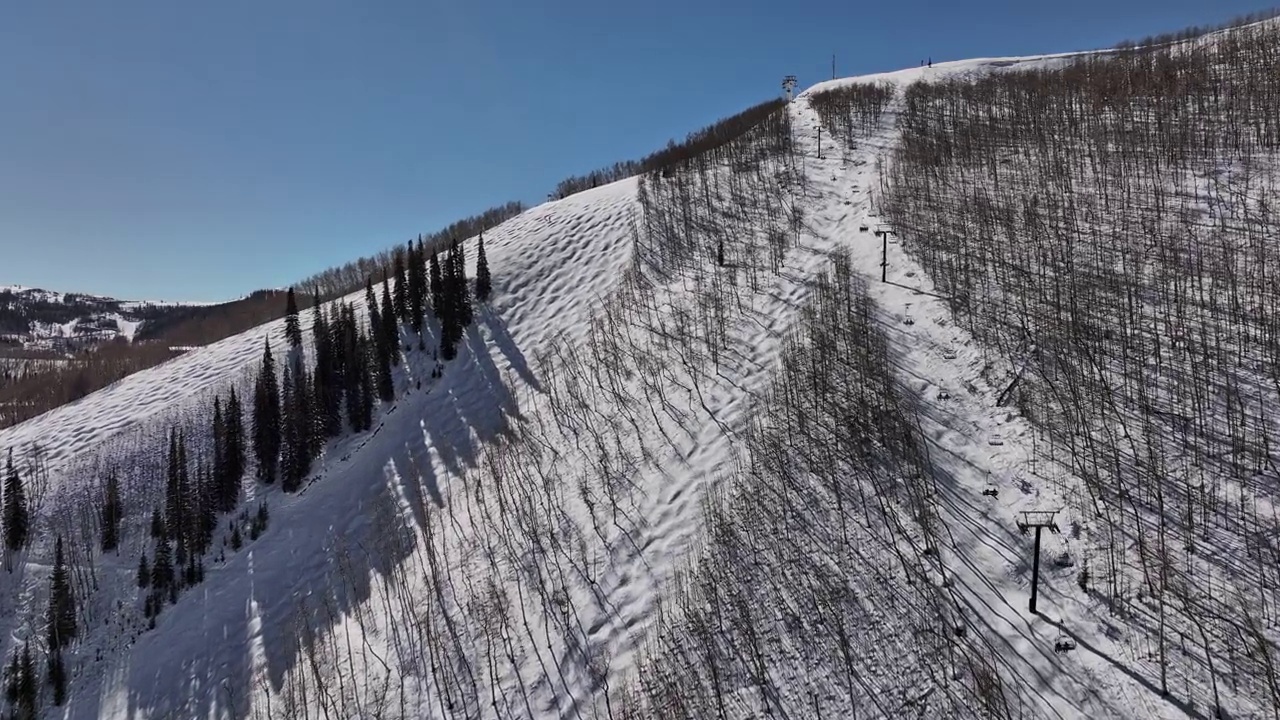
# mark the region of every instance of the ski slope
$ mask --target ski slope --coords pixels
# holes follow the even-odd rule
[[[612,312],[626,313],[637,276],[638,179],[625,180],[531,209],[484,235],[495,290],[441,378],[432,379],[430,352],[409,351],[397,377],[397,401],[378,410],[372,432],[333,441],[298,495],[252,487],[248,504],[269,498],[272,522],[262,537],[207,568],[207,578],[161,615],[154,630],[140,632],[133,573],[146,533],[138,520],[119,554],[98,559],[99,590],[83,603],[87,625],[69,661],[73,676],[69,706],[47,717],[324,717],[338,692],[352,694],[347,717],[610,717],[620,687],[634,680],[667,600],[703,536],[702,505],[726,471],[746,459],[742,438],[812,291],[811,280],[829,268],[831,252],[849,252],[891,345],[897,378],[924,410],[919,422],[941,477],[942,517],[951,543],[938,552],[968,628],[999,648],[1003,671],[1023,683],[1023,711],[1041,718],[1196,716],[1153,690],[1148,670],[1126,666],[1117,640],[1127,631],[1074,591],[1074,573],[1042,562],[1039,618],[1028,613],[1030,542],[1013,527],[1016,512],[1066,505],[1042,478],[1068,474],[1034,453],[1029,423],[998,402],[986,356],[951,319],[921,267],[890,241],[886,284],[880,282],[881,249],[873,200],[877,162],[895,143],[894,112],[852,154],[817,150],[819,121],[807,97],[840,83],[914,81],[1062,62],[1060,56],[971,60],[823,83],[800,95],[788,108],[805,184],[796,196],[804,227],[776,274],[765,279],[726,322],[724,357],[711,372],[660,339],[699,290],[689,277],[647,278],[655,326],[608,325]],[[0,658],[40,629],[57,504],[80,493],[96,457],[137,447],[143,434],[194,411],[231,383],[246,389],[266,342],[284,348],[283,320],[185,354],[0,434],[0,449],[40,446],[49,482],[33,545],[0,580]],[[647,398],[646,373],[667,385],[663,416],[611,398]],[[617,374],[592,329],[613,328],[628,351]],[[732,717],[759,717],[760,699],[740,692],[727,709]],[[1044,538],[1044,559],[1071,548],[1065,535]],[[912,682],[907,672],[878,690],[907,696]],[[1053,651],[1065,635],[1079,644],[1070,654]],[[442,650],[420,665],[422,643]],[[362,311],[363,291],[346,299]]]

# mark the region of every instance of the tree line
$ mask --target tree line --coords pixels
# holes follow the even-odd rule
[[[584,175],[571,177],[560,182],[549,196],[548,200],[558,200],[583,191],[636,175],[659,172],[670,174],[676,165],[724,145],[746,133],[786,104],[781,98],[760,103],[691,133],[681,142],[670,140],[667,146],[638,160],[620,161],[609,167],[593,171]]]
[[[366,278],[380,274],[383,268],[390,267],[401,247],[393,246],[370,256],[362,257],[342,265],[319,272],[297,283],[297,287],[316,288],[323,299],[332,299],[358,291],[365,282]],[[417,241],[430,253],[447,251],[454,239],[474,237],[486,232],[525,211],[528,207],[518,201],[512,201],[488,209],[480,213],[457,221],[438,231],[418,236]]]
[[[366,307],[362,318],[353,302],[324,303],[315,291],[311,297],[310,353],[306,352],[298,298],[292,287],[284,295],[285,345],[275,351],[268,340],[253,378],[252,396],[244,401],[234,385],[214,395],[208,414],[196,414],[192,422],[171,424],[154,442],[163,457],[163,489],[156,504],[142,507],[123,499],[119,466],[109,461],[92,502],[97,527],[96,544],[100,553],[120,553],[128,515],[148,515],[136,572],[140,612],[151,629],[166,606],[177,602],[182,592],[203,582],[207,562],[221,562],[266,531],[271,517],[265,498],[253,508],[243,507],[245,477],[292,494],[300,490],[329,441],[343,434],[371,431],[377,404],[395,401],[394,369],[407,351],[426,352],[428,332],[438,326],[439,345],[429,349],[442,362],[454,358],[463,333],[473,321],[474,303],[487,301],[493,289],[482,235],[477,244],[474,282],[468,281],[463,244],[452,241],[442,258],[419,241],[399,248],[379,279],[380,299],[372,277],[366,279]],[[61,533],[56,536],[43,643],[15,646],[3,669],[5,698],[11,718],[33,719],[44,699],[59,707],[66,702],[69,674],[63,656],[82,628]],[[8,451],[0,491],[0,528],[8,571],[31,544],[38,517],[27,482]],[[44,652],[43,672],[37,658]]]

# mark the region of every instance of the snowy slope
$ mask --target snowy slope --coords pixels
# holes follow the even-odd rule
[[[715,306],[721,275],[656,271],[648,264],[639,180],[626,180],[535,208],[485,234],[495,293],[441,379],[429,378],[430,353],[409,352],[394,405],[381,409],[372,432],[331,443],[303,492],[291,497],[256,487],[249,502],[268,496],[273,517],[266,535],[209,569],[206,580],[160,616],[156,629],[139,634],[133,574],[143,534],[137,529],[119,556],[99,559],[100,594],[85,605],[92,624],[76,651],[69,717],[610,717],[619,712],[669,617],[692,558],[706,542],[705,505],[718,491],[733,492],[726,477],[745,462],[752,417],[777,373],[789,334],[801,328],[815,277],[830,269],[832,253],[848,251],[892,351],[893,371],[921,409],[919,423],[939,478],[938,513],[950,536],[937,557],[967,630],[997,651],[1022,715],[1053,717],[1166,717],[1189,713],[1153,692],[1148,676],[1118,662],[1114,621],[1078,599],[1072,574],[1042,566],[1039,618],[1028,614],[1028,542],[1012,525],[1016,511],[1066,505],[1048,475],[1071,487],[1070,474],[1035,455],[1029,423],[997,404],[983,352],[952,321],[921,267],[891,243],[887,284],[880,284],[880,247],[872,198],[877,162],[896,142],[892,109],[852,155],[817,151],[818,118],[808,104],[809,93],[848,82],[893,83],[1059,62],[1063,56],[971,60],[821,84],[788,107],[798,159],[784,196],[804,221],[772,274],[733,277],[735,308]],[[282,320],[196,350],[0,434],[0,448],[43,447],[51,498],[74,498],[97,452],[117,453],[160,424],[194,409],[231,383],[244,383],[267,342],[283,347]],[[38,634],[56,500],[39,518],[46,530],[17,571],[0,578],[0,658],[21,638]],[[723,318],[714,360],[671,338],[678,328],[708,314]],[[921,670],[904,657],[901,667],[881,668],[873,695],[909,697]],[[726,715],[755,718],[770,701],[743,688],[730,694]],[[834,680],[820,692],[824,718],[851,712]],[[1046,559],[1071,544],[1066,535],[1045,538]],[[777,701],[803,709],[797,679]],[[1080,644],[1074,653],[1053,652],[1063,632]],[[939,713],[928,698],[916,700],[921,717]],[[854,591],[874,594],[870,579],[854,579]],[[761,238],[777,218],[758,221]],[[347,299],[362,309],[363,292]]]

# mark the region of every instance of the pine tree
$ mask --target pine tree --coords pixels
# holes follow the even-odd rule
[[[441,347],[441,354],[445,360],[452,360],[456,355],[456,344],[462,339],[464,330],[471,322],[471,303],[465,273],[464,251],[456,240],[452,244],[444,263],[442,280]]]
[[[179,430],[178,435],[177,475],[178,479],[177,494],[178,519],[173,537],[178,546],[178,563],[185,561],[187,554],[195,551],[195,529],[198,524],[196,520],[198,516],[197,509],[192,500],[194,495],[190,478],[185,431]]]
[[[378,348],[375,340],[375,379],[378,398],[383,402],[390,402],[394,400],[394,386],[392,377],[391,364],[389,356],[385,349]]]
[[[12,449],[7,453],[3,501],[3,518],[5,547],[11,551],[16,552],[25,546],[29,532],[29,510],[23,481],[13,462]]]
[[[299,357],[295,364],[293,373],[295,412],[294,420],[299,445],[296,452],[297,465],[296,466],[295,489],[299,488],[301,480],[309,473],[312,459],[318,455],[320,444],[316,442],[313,432],[317,409],[312,401],[314,394],[313,381]]]
[[[185,439],[179,430],[175,428],[171,430],[167,463],[166,505],[165,524],[167,536],[176,542],[179,560],[185,559],[185,553],[188,548],[184,541],[188,524],[188,503],[189,495],[186,480],[187,476],[185,446]]]
[[[339,349],[334,345],[332,331],[320,305],[317,301],[313,326],[315,349],[315,368],[312,375],[314,396],[313,403],[315,410],[314,447],[319,448],[330,438],[336,436],[341,430],[340,404],[341,400],[341,389],[338,384]]]
[[[408,270],[410,325],[414,332],[421,337],[424,324],[425,308],[427,300],[427,280],[422,240],[419,236],[417,247],[410,241],[408,254],[410,261]]]
[[[368,336],[361,332],[358,341],[359,347],[358,351],[363,369],[359,377],[360,421],[359,425],[361,431],[369,431],[372,426],[372,416],[374,404],[374,383],[370,367],[373,351]],[[390,382],[389,368],[385,374],[388,393],[393,395],[394,390]]]
[[[299,360],[285,372],[284,381],[282,456],[281,467],[282,488],[286,493],[299,490],[302,480],[309,472],[314,450],[316,446],[311,436],[313,411],[308,400],[313,396],[305,368]]]
[[[362,338],[357,327],[353,310],[349,306],[344,308],[342,353],[344,357],[344,370],[343,377],[346,417],[348,423],[354,432],[365,431],[362,418],[364,417],[362,389],[368,371],[362,346]]]
[[[376,329],[381,327],[381,323],[377,298],[374,292],[372,284],[372,276],[366,277],[366,307],[369,317],[369,323],[370,327]]]
[[[344,302],[335,307],[332,314],[332,320],[328,325],[328,343],[331,352],[330,379],[332,390],[332,406],[329,411],[331,415],[330,419],[333,424],[330,434],[335,436],[341,433],[343,425],[342,412],[349,385],[347,377],[349,360],[347,349],[349,339],[354,327],[354,315],[349,304]]]
[[[301,442],[297,436],[297,425],[293,420],[298,411],[296,407],[295,387],[292,370],[286,366],[281,377],[282,392],[281,403],[281,430],[280,473],[282,489],[286,492],[292,492],[294,479],[299,461],[296,455]]]
[[[65,560],[62,535],[58,535],[55,542],[55,556],[53,574],[51,580],[47,620],[48,626],[48,646],[55,651],[66,646],[77,635],[76,608],[74,594],[71,587]]]
[[[390,351],[387,346],[386,335],[386,324],[369,280],[366,289],[366,301],[369,320],[369,328],[368,335],[365,339],[366,349],[366,361],[379,397],[384,401],[390,401],[394,394],[391,371]],[[386,294],[384,283],[384,304]]]
[[[408,322],[408,290],[406,280],[405,256],[402,250],[397,248],[394,258],[394,274],[395,284],[393,296],[395,316],[401,322]]]
[[[265,347],[262,367],[255,386],[254,409],[254,448],[259,480],[267,484],[273,483],[276,477],[281,447],[281,412],[279,386],[269,343]]]
[[[458,310],[454,269],[457,245],[455,241],[446,254],[442,268],[441,289],[441,299],[439,315],[441,326],[441,336],[440,355],[445,361],[452,360],[456,355],[456,344],[460,336],[458,329]]]
[[[443,321],[444,306],[443,283],[441,268],[437,253],[433,251],[430,259],[429,280],[432,310],[437,320]]]
[[[213,439],[212,456],[213,474],[220,489],[225,489],[231,469],[229,465],[227,424],[223,416],[220,396],[214,396],[214,411],[212,423],[212,433]],[[219,496],[219,509],[224,502]]]
[[[152,563],[151,580],[152,587],[160,590],[167,589],[174,579],[174,570],[172,550],[167,533],[158,540],[156,547],[154,559]]]
[[[455,309],[458,314],[457,323],[459,340],[461,337],[461,331],[470,326],[473,320],[471,294],[465,271],[465,252],[463,247],[455,241],[453,249],[454,259],[453,276],[453,288]]]
[[[202,460],[198,465],[197,476],[193,489],[197,511],[198,538],[196,544],[197,552],[202,553],[206,551],[212,543],[213,533],[216,528],[218,507],[224,496],[225,490],[221,490],[217,479]]]
[[[475,290],[476,298],[482,302],[487,301],[492,291],[491,278],[484,247],[484,240],[482,232],[478,241],[478,246],[476,268],[476,285]]]
[[[59,708],[66,703],[67,680],[65,667],[60,651],[51,648],[48,658],[48,680],[53,692],[53,704]]]
[[[17,686],[16,718],[20,720],[36,720],[38,715],[39,693],[35,667],[30,651],[29,644],[24,642]]]
[[[294,289],[290,287],[287,294],[285,325],[285,329],[286,337],[291,348],[297,348],[301,346],[302,342],[302,336],[299,321],[297,304]]]
[[[151,573],[147,558],[145,551],[141,556],[137,574],[137,583],[139,588],[147,588],[151,583]]]
[[[223,512],[231,512],[239,502],[240,486],[246,468],[246,455],[244,433],[243,411],[241,403],[233,386],[230,391],[225,414],[225,444],[224,453],[226,465],[226,474],[217,485],[217,509]]]
[[[384,279],[382,297],[382,306],[380,310],[382,340],[390,365],[399,366],[400,349],[397,316],[391,297],[388,281],[384,273]]]
[[[119,542],[119,529],[122,513],[118,476],[116,471],[112,469],[108,473],[103,494],[101,515],[102,525],[102,551],[107,552],[116,550]]]

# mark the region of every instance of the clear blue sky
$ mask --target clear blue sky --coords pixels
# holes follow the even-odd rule
[[[956,0],[806,1],[604,0],[432,2],[428,0],[6,0],[0,4],[0,282],[145,299],[217,300],[287,283],[513,198],[537,203],[564,177],[645,153],[729,113],[777,94],[782,75],[797,74],[802,87],[829,77],[832,51],[841,76],[915,65],[928,55],[937,60],[1087,49],[1198,23],[1214,23],[1267,6],[1244,0]]]

